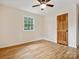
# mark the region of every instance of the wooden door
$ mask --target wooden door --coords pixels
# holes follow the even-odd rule
[[[57,16],[57,43],[65,45],[68,45],[68,13],[67,13],[65,14],[64,14]]]

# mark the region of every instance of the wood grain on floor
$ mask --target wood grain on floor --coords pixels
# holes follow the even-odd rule
[[[40,41],[36,41],[23,44],[15,46],[3,48],[0,48],[0,59],[79,59],[79,50],[74,48],[70,48],[66,46],[61,45],[54,43],[44,40],[38,40]]]

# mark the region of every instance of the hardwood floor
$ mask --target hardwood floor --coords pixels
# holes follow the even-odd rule
[[[79,50],[74,48],[70,48],[66,46],[61,45],[54,43],[44,40],[38,40],[40,41],[36,41],[27,43],[20,45],[10,47],[4,48],[0,48],[0,59],[79,59]]]

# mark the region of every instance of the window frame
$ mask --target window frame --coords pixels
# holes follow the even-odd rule
[[[31,16],[23,16],[23,31],[27,31],[27,32],[31,31],[35,31],[35,18]],[[30,18],[34,19],[33,20],[33,29],[29,30],[25,30],[24,28],[26,27],[24,26],[25,22],[24,24],[25,18],[24,20],[25,17]]]

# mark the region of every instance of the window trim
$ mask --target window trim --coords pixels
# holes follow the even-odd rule
[[[24,31],[30,32],[28,31],[32,32],[30,31],[35,31],[35,18],[31,16],[23,16],[23,30]],[[25,30],[24,27],[24,21],[25,19],[24,18],[27,17],[33,18],[33,22],[34,26],[33,24],[33,29],[31,30]]]

